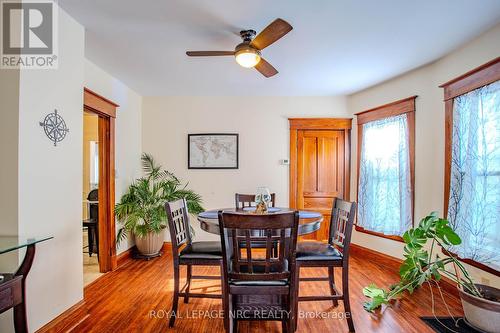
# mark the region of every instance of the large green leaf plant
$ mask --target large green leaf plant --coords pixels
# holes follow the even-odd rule
[[[203,211],[201,196],[193,191],[187,188],[187,184],[183,185],[181,181],[171,172],[163,170],[161,166],[157,164],[151,155],[144,153],[141,158],[143,169],[145,176],[135,180],[129,187],[127,191],[122,196],[120,201],[115,207],[115,214],[122,226],[119,230],[117,236],[117,243],[123,241],[128,235],[131,232],[140,237],[144,236],[149,233],[158,233],[167,227],[166,218],[165,203],[169,201],[185,198],[187,202],[189,212],[193,214],[199,213]]]
[[[411,294],[417,288],[426,283],[437,283],[444,275],[459,285],[466,291],[475,296],[482,297],[464,266],[453,255],[440,257],[435,251],[438,247],[446,250],[451,246],[461,244],[461,239],[449,225],[449,222],[445,219],[438,217],[435,211],[421,220],[417,228],[407,230],[403,235],[403,239],[405,243],[404,252],[405,259],[400,267],[400,281],[396,284],[392,285],[388,290],[379,288],[374,284],[364,288],[363,292],[370,300],[364,303],[364,308],[368,311],[372,312],[384,304],[388,304],[395,299],[400,297],[405,291]],[[455,266],[455,274],[446,269],[450,264]],[[427,245],[430,241],[430,250]]]

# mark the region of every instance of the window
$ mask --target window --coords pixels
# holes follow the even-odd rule
[[[404,232],[413,225],[413,203],[414,127],[415,96],[357,114],[358,128],[358,214],[356,230],[388,238],[400,240]]]
[[[490,63],[466,75],[443,86],[445,89],[447,129],[446,133],[445,210],[451,225],[462,239],[462,244],[451,249],[452,252],[465,261],[498,275],[500,270],[500,126],[500,63],[497,58],[496,62]],[[460,90],[454,89],[461,83]]]
[[[90,172],[90,190],[97,189],[98,189],[99,181],[99,151],[98,142],[96,141],[90,141],[89,144],[89,158],[90,164],[89,168]]]

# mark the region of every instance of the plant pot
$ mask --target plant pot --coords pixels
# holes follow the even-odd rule
[[[469,325],[481,331],[492,333],[500,333],[500,302],[498,301],[500,298],[500,289],[489,286],[478,284],[475,285],[485,297],[485,298],[474,296],[460,288],[459,287],[459,292],[464,312],[465,319]]]
[[[150,257],[157,256],[162,248],[164,241],[164,233],[165,229],[162,229],[159,233],[151,232],[142,237],[134,235],[135,243],[139,253],[143,256]]]

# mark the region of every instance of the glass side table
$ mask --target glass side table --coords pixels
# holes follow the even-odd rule
[[[0,273],[0,314],[14,307],[14,325],[16,333],[27,333],[28,331],[26,312],[25,293],[25,281],[32,265],[35,253],[35,244],[54,238],[53,237],[33,238],[24,238],[16,236],[0,236],[0,255],[23,248],[27,248],[23,261],[15,273]]]

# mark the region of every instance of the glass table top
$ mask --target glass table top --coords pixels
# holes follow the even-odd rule
[[[45,241],[54,238],[51,236],[35,238],[30,238],[15,236],[0,236],[0,254],[2,254],[10,252],[20,248],[26,247],[30,245]]]

